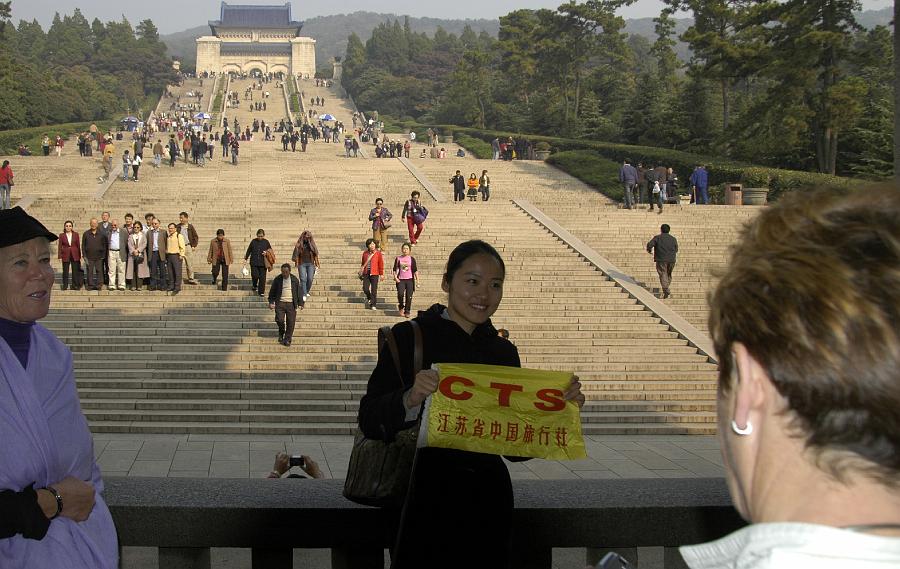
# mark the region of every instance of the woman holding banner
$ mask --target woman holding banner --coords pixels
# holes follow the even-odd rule
[[[502,300],[506,266],[497,251],[484,241],[474,240],[459,244],[450,255],[441,286],[448,295],[447,307],[437,303],[414,319],[422,331],[423,370],[413,377],[414,334],[410,323],[404,322],[392,327],[400,352],[402,387],[398,385],[398,373],[387,345],[379,352],[378,362],[370,377],[366,394],[360,402],[359,425],[366,437],[391,440],[397,432],[413,426],[427,397],[437,390],[439,373],[429,369],[433,363],[469,363],[520,367],[519,355],[514,345],[499,336],[490,319]],[[500,569],[509,565],[513,501],[512,487],[508,471],[500,456],[442,448],[421,448],[418,453],[402,525],[399,511],[393,512],[397,537],[392,554],[393,568],[422,567],[463,567],[475,565]],[[563,397],[583,405],[580,383],[575,378]],[[511,460],[526,460],[520,457],[507,457]]]

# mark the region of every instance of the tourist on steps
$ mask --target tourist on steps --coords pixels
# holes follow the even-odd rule
[[[301,287],[299,279],[291,273],[291,267],[289,263],[283,263],[281,267],[280,275],[273,279],[268,296],[269,308],[275,311],[275,317],[279,333],[278,339],[279,343],[286,347],[290,347],[295,327],[297,308],[303,309],[304,303],[301,294]]]
[[[271,244],[265,237],[265,232],[262,228],[257,230],[255,239],[251,240],[246,251],[244,259],[245,265],[249,261],[251,272],[251,277],[252,287],[257,293],[261,297],[265,295],[266,278],[268,269],[266,255],[272,248]]]
[[[221,291],[228,291],[229,266],[233,263],[233,253],[230,241],[226,238],[224,229],[219,228],[216,233],[216,237],[211,241],[207,258],[207,263],[211,265],[212,281],[213,286],[216,286],[221,271],[222,279]]]
[[[412,297],[418,282],[418,276],[417,263],[415,258],[411,256],[411,244],[405,242],[401,248],[401,254],[395,258],[392,271],[396,285],[398,300],[398,310],[404,317],[409,318],[411,314],[411,307]]]
[[[64,232],[59,235],[58,240],[58,258],[62,264],[62,290],[67,290],[70,286],[70,270],[72,275],[71,286],[72,290],[80,290],[82,286],[82,282],[80,264],[81,259],[80,240],[78,233],[74,231],[74,222],[66,220],[64,224]]]
[[[135,221],[132,226],[132,231],[128,238],[127,244],[128,254],[128,263],[126,267],[126,280],[131,280],[131,291],[140,291],[143,279],[150,279],[150,273],[146,256],[147,242],[147,238],[143,231],[143,224],[139,221]]]
[[[387,252],[388,238],[388,230],[391,226],[392,215],[390,211],[383,206],[383,199],[379,196],[375,202],[375,206],[370,212],[368,218],[371,223],[371,227],[376,246],[383,252]]]
[[[619,172],[619,182],[622,184],[624,197],[625,209],[632,209],[634,187],[638,184],[638,171],[630,164],[630,160],[626,157]]]
[[[11,205],[11,188],[14,184],[13,182],[14,176],[13,172],[9,165],[11,163],[7,160],[4,160],[0,169],[0,209],[10,209]]]
[[[428,212],[427,208],[420,203],[420,192],[416,190],[411,193],[410,199],[405,202],[402,210],[401,217],[406,219],[407,223],[409,238],[409,242],[413,245],[417,244],[419,238],[423,231]]]
[[[49,243],[58,239],[39,222],[17,207],[0,212],[0,367],[4,395],[0,399],[0,439],[2,446],[0,465],[0,566],[11,569],[20,567],[86,569],[116,569],[118,565],[118,542],[115,525],[103,497],[104,484],[94,455],[92,436],[81,408],[75,384],[72,353],[63,343],[37,321],[45,317],[49,310],[54,279]]]
[[[190,222],[188,213],[184,211],[179,213],[179,223],[176,228],[182,236],[186,244],[186,250],[184,258],[184,263],[185,267],[184,274],[184,282],[188,284],[195,285],[199,284],[195,277],[194,265],[195,267],[194,251],[199,245],[199,237],[195,228]]]
[[[449,182],[453,187],[454,202],[463,202],[465,198],[466,181],[465,177],[461,175],[461,171],[457,170],[454,176],[449,179]]]
[[[665,299],[671,297],[670,289],[672,274],[675,265],[678,248],[677,239],[670,234],[670,226],[667,224],[661,224],[661,234],[654,237],[647,243],[646,248],[648,254],[653,254],[657,272],[659,276],[661,288],[661,298]]]
[[[884,569],[900,567],[900,351],[900,287],[897,280],[900,263],[900,195],[893,186],[852,191],[787,192],[777,203],[765,209],[745,228],[731,255],[731,261],[710,299],[709,329],[718,360],[717,432],[731,498],[739,514],[751,524],[714,542],[679,549],[690,569],[737,567],[744,569]]]
[[[479,179],[479,189],[482,195],[482,201],[488,201],[490,198],[490,178],[488,175],[487,170],[483,170],[481,177]]]
[[[447,305],[436,304],[413,319],[421,329],[423,361],[422,370],[413,377],[411,371],[415,341],[413,327],[408,321],[393,326],[402,369],[397,371],[387,345],[378,353],[378,362],[369,379],[366,393],[359,404],[359,428],[368,437],[391,441],[399,431],[414,425],[424,401],[438,388],[438,373],[430,368],[436,362],[487,364],[520,367],[520,359],[516,347],[499,337],[490,319],[501,303],[506,272],[503,260],[492,246],[482,241],[468,241],[457,246],[450,255],[441,286],[448,295]],[[501,456],[432,447],[418,449],[401,527],[400,508],[385,511],[391,528],[400,528],[392,554],[392,568],[401,569],[416,567],[479,567],[502,568],[509,566],[514,501],[510,476]],[[466,528],[476,519],[479,527],[491,530],[467,532],[464,546],[459,545],[458,535],[451,531],[435,531],[436,519],[442,528]],[[563,396],[581,407],[584,403],[580,382],[574,380]],[[397,387],[398,375],[402,378],[403,386]]]
[[[476,175],[473,171],[467,181],[467,196],[470,201],[477,201],[477,198],[479,183]]]
[[[173,223],[169,223],[167,227],[168,233],[166,240],[166,262],[168,269],[168,278],[169,290],[174,296],[181,292],[182,285],[182,270],[186,249],[186,244],[182,235],[177,232],[177,226]]]
[[[306,302],[311,294],[311,290],[314,279],[320,266],[319,261],[319,253],[312,233],[308,230],[304,230],[299,237],[292,254],[292,260],[298,269],[299,277],[302,289],[303,302]]]
[[[130,170],[132,163],[129,150],[124,150],[122,158],[122,181],[128,181],[130,174]]]
[[[379,280],[384,274],[384,260],[380,250],[378,250],[374,239],[370,238],[365,242],[366,249],[362,255],[362,261],[358,274],[363,286],[363,292],[366,298],[365,308],[375,310],[377,303],[377,293]]]

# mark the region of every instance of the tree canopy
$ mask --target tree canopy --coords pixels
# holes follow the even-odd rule
[[[567,1],[556,9],[516,10],[502,17],[497,39],[467,29],[457,37],[440,29],[431,37],[413,32],[399,20],[378,26],[366,43],[351,35],[344,63],[344,84],[361,109],[419,121],[649,145],[733,158],[771,166],[877,178],[892,176],[893,74],[893,38],[890,28],[861,29],[855,20],[856,0],[667,0],[655,21],[656,42],[623,33],[624,22],[615,11],[632,0]],[[693,16],[693,25],[679,37],[691,46],[691,60],[681,61],[676,57],[673,13],[684,10]]]
[[[9,23],[10,3],[0,3],[0,21],[4,24],[0,30],[0,130],[109,118],[127,110],[134,113],[151,109],[168,84],[176,80],[176,74],[155,26],[151,20],[143,20],[135,30],[127,19],[103,23],[97,19],[89,23],[77,7],[71,15],[55,15],[46,33],[37,21],[20,21],[17,27]]]

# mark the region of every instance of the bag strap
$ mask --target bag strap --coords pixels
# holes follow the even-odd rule
[[[386,342],[391,353],[392,358],[401,386],[405,387],[401,372],[401,362],[397,342],[392,330],[391,326],[384,326],[379,328],[378,333],[378,338],[379,350]],[[423,344],[421,330],[417,322],[410,320],[413,329],[414,337],[413,366],[413,380],[418,372],[422,370],[423,354]]]

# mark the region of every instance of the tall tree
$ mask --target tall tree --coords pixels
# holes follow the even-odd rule
[[[770,0],[761,5],[753,19],[759,34],[765,38],[769,53],[766,64],[760,71],[774,80],[769,99],[775,109],[783,99],[780,93],[787,89],[799,93],[809,112],[809,127],[814,143],[817,170],[824,173],[835,174],[840,132],[853,125],[862,109],[860,102],[865,93],[865,84],[856,77],[849,76],[841,66],[849,58],[853,31],[861,29],[853,13],[862,7],[857,0],[789,0],[785,2]]]
[[[660,79],[663,83],[663,88],[670,93],[675,86],[675,73],[681,65],[674,50],[676,43],[674,38],[675,32],[675,23],[671,16],[671,10],[663,9],[659,17],[654,19],[657,38],[651,49],[651,53],[656,57]]]
[[[529,105],[531,93],[537,88],[536,84],[538,59],[538,38],[540,19],[534,11],[521,9],[500,17],[500,26],[498,34],[499,41],[497,45],[501,55],[501,69],[510,80],[516,94],[525,104]]]
[[[736,82],[747,73],[744,66],[749,58],[742,41],[742,31],[746,25],[745,21],[750,11],[751,0],[666,0],[669,12],[674,12],[682,10],[691,12],[694,18],[694,24],[682,35],[682,39],[690,44],[696,66],[701,69],[705,77],[716,80],[719,84],[721,95],[723,130],[727,131],[730,124],[730,108],[731,90]]]
[[[569,89],[572,90],[573,101],[572,118],[577,119],[579,113],[582,84],[587,74],[587,67],[592,57],[602,50],[616,51],[624,41],[621,31],[624,26],[624,20],[615,14],[616,10],[633,2],[633,0],[588,0],[579,5],[573,0],[558,7],[558,16],[555,20],[557,29],[552,30],[557,42],[557,57],[553,64],[561,67],[566,106],[565,121],[569,122]]]

